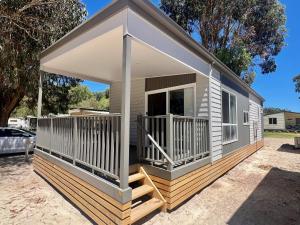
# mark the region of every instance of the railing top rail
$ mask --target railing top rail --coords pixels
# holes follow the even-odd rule
[[[95,117],[121,117],[121,114],[119,113],[110,113],[108,114],[93,114],[79,115],[69,116],[53,117],[42,117],[38,118],[38,120],[49,119],[62,119],[77,118],[92,117],[90,118]]]
[[[207,120],[207,121],[209,120],[208,117],[191,116],[185,116],[177,115],[173,115],[173,118],[182,119],[196,119]],[[150,118],[148,119],[155,118],[166,118],[169,116],[167,115],[160,115],[154,116],[142,115],[143,118]]]

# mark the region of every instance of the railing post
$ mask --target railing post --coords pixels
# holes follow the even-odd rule
[[[53,137],[53,118],[50,118],[50,150],[49,148],[50,156],[52,151]]]
[[[77,126],[77,117],[74,117],[73,120],[73,165],[77,164],[76,163],[77,151],[78,142],[77,129],[78,131]]]
[[[167,144],[166,142],[167,148],[167,153],[169,157],[173,160],[174,160],[173,153],[173,142],[174,144],[173,135],[174,130],[173,127],[173,114],[168,114],[166,118],[166,132]],[[169,162],[168,166],[168,170],[170,171],[174,168],[173,167]]]
[[[137,146],[137,150],[138,160],[140,163],[141,159],[142,143],[143,134],[142,129],[143,129],[142,124],[142,115],[138,115],[137,118],[137,142],[138,140]]]
[[[197,133],[196,126],[196,119],[197,118],[193,117],[192,130],[193,134],[192,135],[192,149],[193,161],[197,160],[196,159],[196,152],[197,142],[196,144],[197,139],[197,135],[196,131]]]

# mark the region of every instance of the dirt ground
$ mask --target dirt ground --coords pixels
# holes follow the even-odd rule
[[[291,146],[293,139],[283,139],[265,138],[265,147],[237,166],[204,190],[193,197],[171,213],[156,213],[139,222],[139,224],[172,224],[177,225],[193,224],[216,225],[220,224],[239,225],[300,225],[300,150],[295,150]],[[24,156],[0,158],[0,224],[28,224],[32,225],[39,224],[92,224],[85,217],[32,170],[32,165],[24,162]]]

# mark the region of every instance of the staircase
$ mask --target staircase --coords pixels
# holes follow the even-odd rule
[[[142,167],[140,167],[139,172],[129,176],[129,183],[132,188],[132,200],[131,219],[131,223],[134,223],[158,209],[163,210],[161,211],[166,211],[166,202],[165,200],[153,183],[150,178]]]

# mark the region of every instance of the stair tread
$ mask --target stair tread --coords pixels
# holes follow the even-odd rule
[[[139,220],[152,212],[157,209],[163,206],[164,202],[163,201],[156,198],[153,198],[136,207],[131,210],[131,223],[133,223]]]
[[[133,183],[134,182],[142,179],[145,178],[145,175],[141,173],[135,173],[137,174],[130,175],[129,178],[129,183]]]
[[[147,194],[153,192],[154,188],[148,185],[143,185],[141,186],[140,186],[136,188],[135,187],[132,191],[132,200],[134,200]]]

